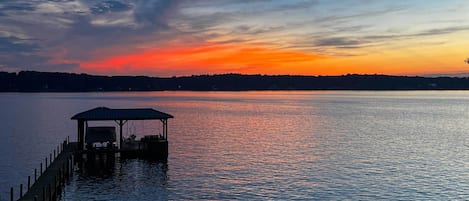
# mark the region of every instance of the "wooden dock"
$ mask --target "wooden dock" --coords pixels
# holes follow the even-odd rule
[[[119,153],[121,158],[130,158],[139,157],[166,161],[168,157],[168,120],[174,116],[149,108],[119,109],[113,109],[102,107],[98,107],[75,115],[70,119],[77,120],[77,142],[71,144],[68,138],[55,149],[40,165],[40,170],[34,169],[34,177],[28,176],[28,180],[27,185],[20,184],[19,189],[15,192],[13,187],[10,188],[10,201],[18,200],[23,201],[51,201],[60,200],[63,188],[74,172],[75,162],[77,162],[77,168],[79,168],[84,159],[100,157],[104,154],[109,154],[114,158],[116,153]],[[145,136],[139,141],[132,143],[124,143],[123,132],[123,125],[130,120],[159,120],[162,125],[162,133],[155,133]],[[88,121],[115,121],[119,126],[119,146],[115,148],[116,138],[115,127],[88,127]],[[95,147],[96,143],[109,143],[104,147]],[[27,192],[23,195],[23,189]]]
[[[30,186],[26,193],[23,196],[19,195],[20,197],[19,201],[39,201],[58,200],[62,191],[63,186],[73,173],[73,155],[77,147],[77,143],[70,143],[64,142],[58,150],[57,156],[55,158],[49,166],[45,167],[45,171],[41,174],[39,171],[39,176],[32,186]],[[12,196],[12,200],[14,200],[13,195]]]
[[[51,153],[49,158],[45,158],[45,163],[41,163],[41,168],[37,172],[35,169],[35,175],[32,179],[28,176],[28,183],[25,187],[27,191],[23,195],[23,185],[21,185],[19,192],[17,192],[15,196],[12,187],[10,200],[12,201],[17,199],[20,201],[52,201],[59,200],[64,186],[69,179],[73,174],[76,163],[78,168],[80,167],[80,163],[86,158],[109,154],[114,154],[119,153],[121,158],[139,158],[139,157],[163,160],[167,159],[168,153],[168,141],[158,141],[147,144],[144,143],[140,146],[130,147],[126,147],[123,149],[110,149],[106,148],[102,149],[80,150],[78,147],[78,142],[69,143],[65,140],[64,143],[58,146],[53,155]],[[32,183],[32,186],[28,185]],[[36,175],[38,176],[36,180]]]

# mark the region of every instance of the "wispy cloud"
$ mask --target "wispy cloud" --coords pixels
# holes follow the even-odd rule
[[[160,48],[187,48],[209,44],[219,45],[233,49],[238,47],[255,46],[265,48],[267,52],[296,52],[300,54],[316,55],[329,58],[340,57],[362,56],[382,51],[390,51],[394,49],[396,40],[402,46],[413,43],[426,46],[438,44],[447,44],[453,40],[450,35],[469,32],[468,14],[469,4],[462,0],[434,1],[423,2],[418,1],[322,0],[242,0],[238,1],[226,0],[117,0],[5,0],[0,2],[0,66],[10,69],[63,70],[84,70],[80,65],[118,56],[143,54],[147,52],[165,52]],[[174,69],[167,71],[173,73],[190,71],[179,62],[177,66],[170,64],[155,63],[155,65],[167,65]],[[244,62],[245,66],[223,69],[259,69],[255,63]],[[129,68],[128,73],[136,73],[135,68]],[[160,71],[164,71],[165,66],[156,66]],[[276,65],[287,68],[283,62]],[[222,60],[218,60],[220,66],[224,65]],[[439,38],[436,42],[427,39]],[[125,70],[126,66],[119,66]],[[137,72],[143,72],[142,68]],[[174,70],[178,68],[186,70]]]

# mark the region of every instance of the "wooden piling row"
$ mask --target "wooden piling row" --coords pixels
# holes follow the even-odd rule
[[[44,159],[45,164],[44,169],[42,161],[40,164],[40,169],[38,174],[36,167],[34,170],[34,180],[31,182],[31,176],[28,176],[26,192],[23,194],[23,185],[21,183],[16,195],[13,187],[10,188],[10,199],[11,201],[15,200],[15,196],[21,200],[31,200],[50,201],[59,199],[63,188],[72,175],[74,170],[73,163],[73,152],[76,146],[76,143],[69,143],[67,136],[67,139],[53,150],[53,155],[52,153]]]

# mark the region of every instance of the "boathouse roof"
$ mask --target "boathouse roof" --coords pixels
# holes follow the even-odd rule
[[[75,115],[70,119],[75,120],[86,120],[84,121],[95,120],[97,121],[102,120],[143,120],[162,119],[166,119],[173,118],[173,116],[169,114],[155,110],[151,108],[144,108],[122,109],[112,109],[105,107],[98,107],[93,109],[79,113]]]

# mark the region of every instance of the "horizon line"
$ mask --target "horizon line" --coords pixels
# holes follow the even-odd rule
[[[329,75],[312,75],[290,74],[263,74],[259,73],[255,74],[249,74],[230,72],[223,73],[205,74],[178,75],[166,76],[149,75],[133,74],[106,74],[94,73],[78,72],[56,71],[44,71],[30,70],[8,71],[0,70],[0,72],[13,73],[19,74],[21,72],[26,72],[49,73],[61,73],[81,75],[99,76],[118,77],[138,77],[161,78],[181,78],[186,77],[209,76],[232,75],[255,76],[280,76],[303,77],[334,77],[358,75],[359,76],[384,76],[407,77],[413,77],[436,78],[441,77],[458,78],[462,78],[469,77],[469,72],[453,73],[442,73],[414,75],[385,74],[374,73],[372,74],[349,73],[345,74]]]

